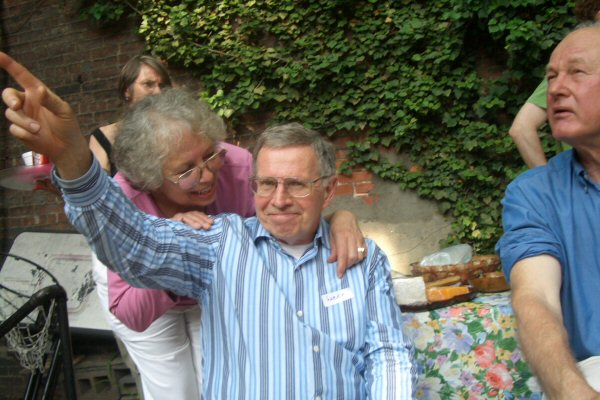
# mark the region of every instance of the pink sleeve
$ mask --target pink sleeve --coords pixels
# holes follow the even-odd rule
[[[145,330],[155,320],[177,304],[177,297],[163,290],[143,289],[132,287],[117,274],[115,272],[108,270],[109,306],[109,310],[125,325],[132,330],[140,332]]]

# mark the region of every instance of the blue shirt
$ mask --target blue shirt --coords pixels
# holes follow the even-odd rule
[[[560,294],[564,322],[572,350],[578,360],[600,354],[600,302],[597,294],[600,289],[600,185],[592,181],[571,149],[552,158],[547,165],[525,172],[508,186],[503,203],[503,216],[504,234],[495,247],[501,258],[505,275],[509,277],[513,266],[521,259],[541,255],[548,255],[558,259],[562,270],[562,283]]]
[[[412,344],[402,333],[402,317],[393,295],[388,259],[372,241],[368,241],[368,257],[357,266],[347,271],[342,279],[336,277],[336,265],[326,261],[330,252],[328,224],[322,220],[313,243],[299,260],[289,256],[255,218],[244,219],[232,214],[219,215],[210,231],[196,231],[182,224],[144,214],[131,204],[94,160],[92,168],[82,177],[73,181],[54,180],[63,188],[67,214],[74,225],[85,236],[101,260],[114,268],[133,285],[170,290],[178,294],[196,298],[203,304],[204,399],[363,399],[412,399],[416,375],[412,362]]]

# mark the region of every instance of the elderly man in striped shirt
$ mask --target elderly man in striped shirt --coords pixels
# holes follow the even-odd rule
[[[202,397],[209,399],[410,399],[414,394],[416,372],[412,359],[412,344],[402,335],[402,316],[393,296],[388,259],[372,240],[366,240],[366,258],[339,278],[327,261],[330,255],[329,226],[320,213],[332,202],[336,181],[334,147],[318,134],[298,124],[288,124],[267,129],[258,139],[254,154],[254,176],[251,181],[258,217],[246,219],[230,214],[218,216],[209,230],[195,230],[180,223],[146,215],[131,204],[102,170],[91,154],[71,108],[22,66],[0,52],[0,64],[22,86],[23,90],[5,89],[3,95],[12,134],[34,151],[48,155],[55,165],[53,180],[63,193],[69,220],[88,240],[100,259],[135,286],[164,289],[198,299],[203,305],[204,384]]]

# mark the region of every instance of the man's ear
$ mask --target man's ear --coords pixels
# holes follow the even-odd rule
[[[328,183],[326,188],[324,189],[326,190],[324,203],[323,205],[323,209],[327,208],[331,203],[335,195],[335,190],[337,186],[338,180],[338,179],[337,175],[335,175],[328,179]]]

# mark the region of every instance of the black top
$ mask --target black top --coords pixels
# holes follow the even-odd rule
[[[96,128],[90,135],[94,136],[101,146],[106,153],[108,157],[110,165],[110,175],[111,177],[115,175],[117,171],[116,165],[114,163],[111,158],[112,145],[100,129]]]

